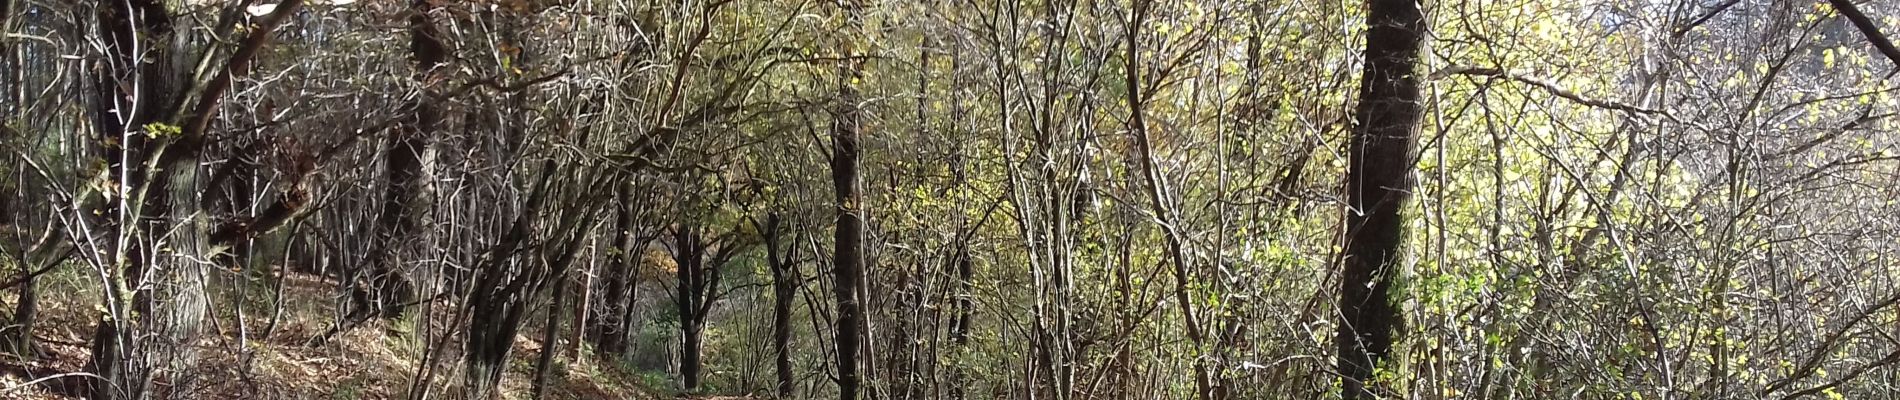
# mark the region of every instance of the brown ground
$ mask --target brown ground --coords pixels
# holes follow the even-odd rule
[[[246,315],[248,355],[239,351],[239,334],[230,305],[221,306],[215,324],[204,329],[218,331],[195,345],[201,360],[196,367],[197,380],[182,388],[164,381],[153,385],[179,399],[321,399],[358,400],[404,398],[420,365],[423,348],[407,323],[380,321],[340,334],[324,345],[313,347],[304,344],[330,327],[333,286],[312,276],[294,275],[286,281],[286,302],[282,322],[268,338],[259,339],[270,315]],[[93,293],[76,277],[48,279],[42,286],[42,319],[35,331],[42,356],[32,359],[0,354],[0,399],[67,399],[81,377],[58,378],[27,385],[32,380],[82,370],[89,353]],[[656,399],[662,397],[635,385],[638,380],[589,362],[555,373],[550,399]],[[503,399],[529,399],[534,361],[541,347],[538,338],[518,337],[510,366],[503,383]],[[431,398],[457,398],[448,388],[461,371],[438,368]],[[448,311],[440,311],[434,325],[437,333],[448,327]],[[7,293],[0,305],[11,311],[14,293]],[[434,357],[452,359],[459,354],[450,349]],[[454,310],[451,304],[435,304],[436,310]],[[526,328],[523,333],[537,337],[539,328]],[[440,362],[442,368],[453,368],[452,362]]]

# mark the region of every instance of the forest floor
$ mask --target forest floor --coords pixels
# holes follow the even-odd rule
[[[257,300],[242,332],[236,328],[234,306],[216,306],[217,296],[212,296],[217,315],[204,329],[217,332],[192,345],[199,359],[189,383],[155,382],[154,386],[176,399],[320,399],[359,400],[404,398],[419,368],[425,347],[404,320],[378,321],[341,333],[318,347],[306,344],[332,327],[335,285],[313,276],[293,274],[285,279],[283,311],[276,329],[267,336],[260,335],[271,316],[269,299]],[[96,316],[93,311],[97,291],[80,276],[42,278],[41,320],[34,329],[39,357],[30,358],[0,354],[0,399],[72,399],[85,378],[69,375],[83,370],[90,352],[88,345]],[[638,385],[640,379],[592,361],[573,366],[564,353],[551,376],[549,399],[654,399],[663,397]],[[516,343],[502,387],[502,399],[530,399],[534,365],[542,346],[538,339],[539,327],[524,327]],[[451,362],[438,362],[433,398],[456,398],[444,388],[461,376]],[[11,310],[17,299],[10,293],[0,299],[0,308]],[[452,360],[459,354],[450,349],[433,357]],[[238,352],[241,336],[250,354]],[[443,303],[436,306],[451,310],[452,305]]]

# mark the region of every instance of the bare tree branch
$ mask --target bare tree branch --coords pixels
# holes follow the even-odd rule
[[[1849,0],[1829,0],[1830,4],[1845,17],[1856,26],[1867,39],[1872,44],[1886,57],[1895,64],[1896,68],[1900,68],[1900,48],[1896,48],[1892,41],[1881,32],[1878,27],[1867,15],[1862,12]]]
[[[1511,72],[1496,68],[1468,66],[1455,66],[1440,70],[1429,75],[1427,79],[1436,80],[1453,75],[1481,76],[1508,79],[1544,89],[1554,95],[1577,103],[1594,107],[1635,113],[1668,116],[1665,111],[1640,106],[1622,102],[1592,98],[1572,91],[1555,82],[1532,76]]]

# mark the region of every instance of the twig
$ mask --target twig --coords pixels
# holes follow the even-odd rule
[[[1865,365],[1839,378],[1824,384],[1789,394],[1780,398],[1783,400],[1789,400],[1819,393],[1838,386],[1849,381],[1856,379],[1862,375],[1875,369],[1898,362],[1900,362],[1900,351],[1894,351],[1881,359]]]
[[[1900,69],[1900,48],[1896,48],[1892,41],[1880,32],[1879,28],[1849,0],[1828,0],[1833,7],[1851,22],[1876,48]]]
[[[1454,66],[1440,70],[1429,75],[1428,80],[1437,80],[1453,75],[1479,76],[1509,79],[1544,89],[1556,96],[1589,106],[1641,114],[1658,115],[1674,119],[1664,111],[1616,101],[1591,98],[1565,88],[1560,84],[1536,77],[1502,70],[1497,68],[1466,66]]]
[[[1697,27],[1705,23],[1740,2],[1740,0],[1728,0],[1681,27],[1671,35],[1676,38],[1680,38]]]
[[[47,376],[16,385],[12,385],[5,388],[0,388],[0,393],[6,393],[36,385],[43,382],[70,377],[85,377],[103,380],[105,379],[98,375],[82,372],[70,372]]]
[[[1804,360],[1798,366],[1795,373],[1768,386],[1760,392],[1764,396],[1786,387],[1813,374],[1820,365],[1852,328],[1858,325],[1864,320],[1881,310],[1900,302],[1900,293],[1887,298],[1864,309],[1851,318],[1837,330],[1833,332],[1823,339],[1820,346]]]

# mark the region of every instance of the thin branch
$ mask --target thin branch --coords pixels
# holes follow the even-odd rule
[[[1699,17],[1679,28],[1672,34],[1673,37],[1680,38],[1695,28],[1700,26],[1740,2],[1740,0],[1728,0],[1723,3],[1718,5]]]
[[[1894,351],[1881,359],[1865,365],[1839,378],[1818,386],[1792,393],[1782,397],[1781,400],[1789,400],[1817,394],[1858,378],[1866,373],[1878,368],[1900,362],[1900,351]]]
[[[1851,318],[1837,330],[1833,332],[1823,339],[1820,346],[1804,360],[1799,365],[1792,375],[1785,377],[1770,385],[1760,393],[1764,396],[1786,387],[1813,374],[1846,336],[1852,328],[1859,325],[1862,321],[1883,309],[1900,302],[1900,293],[1887,298],[1864,309]]]
[[[253,29],[227,63],[226,68],[215,77],[201,93],[198,103],[185,132],[187,138],[201,138],[216,115],[225,93],[233,85],[234,81],[248,74],[251,61],[255,58],[276,28],[292,14],[299,10],[303,4],[303,0],[284,0]]]
[[[46,376],[16,385],[12,385],[4,388],[0,388],[0,393],[7,393],[26,388],[45,382],[72,377],[80,377],[104,380],[105,378],[91,373],[79,372],[70,372]]]
[[[48,259],[42,262],[38,269],[31,271],[23,271],[12,278],[4,282],[0,282],[0,290],[10,289],[17,286],[25,283],[34,278],[49,272],[59,266],[63,265],[63,261],[72,255],[78,248],[70,246],[62,246],[60,251]]]
[[[1668,117],[1668,114],[1664,111],[1612,100],[1595,99],[1572,91],[1555,82],[1527,75],[1506,71],[1496,68],[1465,66],[1455,66],[1440,70],[1429,75],[1427,79],[1436,80],[1454,75],[1478,76],[1508,79],[1544,89],[1554,95],[1581,104],[1594,107],[1640,114],[1657,115]]]
[[[1856,26],[1861,32],[1876,48],[1900,69],[1900,48],[1896,48],[1892,41],[1884,35],[1869,17],[1863,13],[1849,0],[1828,0],[1833,7]]]

